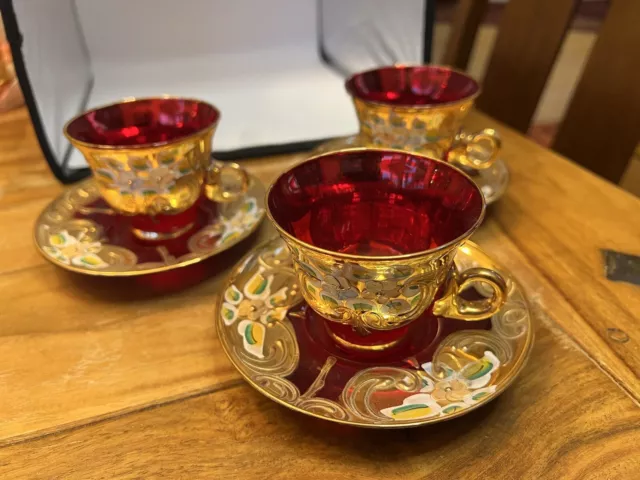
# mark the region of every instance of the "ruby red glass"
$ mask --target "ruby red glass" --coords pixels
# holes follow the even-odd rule
[[[408,106],[425,105],[435,105],[456,102],[475,95],[479,92],[479,84],[472,78],[464,74],[445,67],[435,66],[391,66],[368,71],[356,74],[347,80],[346,89],[353,96],[362,100],[393,105],[404,105]]]
[[[301,241],[330,251],[371,256],[405,254],[428,250],[451,242],[463,236],[480,221],[483,209],[482,193],[467,176],[446,163],[408,153],[379,150],[354,150],[325,155],[300,164],[278,178],[269,193],[267,201],[274,220],[286,231]]]
[[[82,220],[89,220],[100,225],[109,244],[125,248],[135,253],[139,263],[156,262],[164,263],[164,259],[158,250],[158,245],[162,245],[168,254],[177,258],[189,253],[188,240],[196,231],[215,222],[219,215],[218,204],[203,196],[189,209],[175,216],[159,215],[160,221],[150,216],[130,216],[117,213],[113,214],[101,213],[108,208],[108,204],[101,198],[87,205],[88,209],[93,213],[77,213],[74,218]],[[160,243],[156,241],[147,241],[140,239],[134,235],[132,228],[134,223],[136,228],[149,228],[153,227],[154,231],[166,232],[168,227],[176,224],[171,222],[178,222],[182,225],[194,222],[192,229],[176,239],[165,240]],[[218,240],[217,236],[211,236],[211,244]],[[140,221],[151,222],[146,224]],[[163,230],[162,223],[166,224]]]
[[[209,127],[218,121],[220,114],[216,108],[204,102],[174,98],[152,98],[120,103],[92,110],[73,120],[67,126],[67,132],[72,138],[90,144],[112,146],[148,146],[178,140],[196,133]]]
[[[402,336],[402,341],[395,347],[381,351],[368,352],[343,349],[327,334],[327,327],[350,329],[334,322],[326,322],[304,302],[289,311],[288,318],[295,330],[300,360],[296,369],[288,378],[302,392],[307,391],[318,376],[319,372],[329,357],[333,357],[336,363],[329,372],[321,389],[314,394],[318,397],[338,401],[349,379],[366,368],[384,366],[389,367],[406,368],[421,371],[421,365],[427,362],[433,361],[434,352],[446,337],[457,331],[466,330],[488,330],[491,326],[491,320],[469,322],[433,316],[428,313],[398,331],[380,332],[386,334],[389,339]],[[398,390],[392,388],[388,393],[392,405],[397,405]],[[350,334],[354,339],[357,334],[351,330]],[[360,345],[365,337],[358,337]]]

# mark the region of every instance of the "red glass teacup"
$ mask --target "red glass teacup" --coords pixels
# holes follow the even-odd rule
[[[198,100],[168,97],[131,99],[88,111],[69,121],[64,128],[64,133],[71,143],[82,152],[92,170],[102,197],[116,212],[132,216],[133,233],[141,239],[149,241],[168,240],[184,234],[193,227],[196,217],[196,203],[206,189],[209,197],[217,201],[229,200],[244,192],[248,185],[248,176],[237,164],[224,165],[211,159],[211,141],[221,114],[214,106]],[[220,181],[224,172],[230,172],[236,180],[234,189],[230,190]]]
[[[457,273],[453,263],[458,247],[464,243],[481,223],[485,209],[483,197],[475,183],[465,174],[445,162],[401,151],[362,148],[346,150],[317,156],[295,166],[278,177],[267,193],[267,213],[292,253],[303,295],[309,306],[326,319],[331,334],[343,347],[367,350],[378,350],[392,347],[406,330],[406,325],[430,310],[433,314],[471,321],[484,319],[497,312],[506,297],[506,282],[496,271],[476,267]],[[492,296],[481,300],[468,300],[460,296],[460,292],[478,281],[491,287]]]
[[[448,67],[432,65],[410,66],[394,65],[358,73],[347,80],[346,89],[352,97],[360,124],[360,137],[364,146],[391,148],[411,151],[435,158],[451,160],[471,168],[480,169],[489,167],[495,159],[501,145],[499,135],[492,129],[486,129],[472,135],[462,132],[462,124],[480,91],[480,86],[472,77]]]

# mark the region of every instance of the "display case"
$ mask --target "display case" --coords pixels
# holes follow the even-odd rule
[[[325,139],[356,132],[358,122],[343,84],[346,75],[365,68],[392,63],[420,63],[429,61],[433,2],[421,0],[233,0],[109,0],[0,0],[0,5],[18,76],[40,145],[56,177],[68,184],[89,174],[84,159],[61,134],[65,122],[83,110],[125,98],[170,95],[198,98],[214,104],[222,111],[222,118],[214,139],[214,154],[223,159],[290,152],[308,148]]]

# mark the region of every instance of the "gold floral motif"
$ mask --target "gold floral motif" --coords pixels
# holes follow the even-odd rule
[[[411,357],[405,361],[414,368],[375,366],[360,371],[347,382],[337,402],[318,396],[330,371],[339,359],[329,356],[312,384],[304,394],[286,377],[295,371],[301,361],[294,328],[284,313],[301,299],[292,258],[282,240],[278,238],[264,244],[240,262],[233,272],[218,306],[216,323],[223,348],[234,364],[251,384],[273,399],[289,407],[317,417],[357,426],[399,427],[420,425],[458,416],[489,401],[505,389],[524,364],[532,343],[531,320],[525,297],[515,282],[507,278],[509,297],[502,310],[492,318],[492,330],[467,330],[454,333],[440,342],[431,361],[420,365]],[[461,267],[500,268],[470,242],[459,250],[456,261]],[[237,325],[244,321],[265,326],[263,354],[246,345]],[[369,272],[357,269],[341,276],[347,280],[370,281]],[[511,308],[517,312],[518,328],[514,330],[503,324]],[[391,289],[391,285],[382,285],[380,291]],[[401,270],[410,276],[415,271]],[[279,291],[279,300],[272,297]],[[331,279],[328,284],[337,287]]]
[[[423,371],[394,367],[375,367],[358,372],[348,383],[343,390],[342,401],[353,409],[360,418],[379,423],[395,422],[400,420],[405,422],[420,421],[437,416],[444,417],[468,408],[482,400],[486,401],[496,390],[495,381],[502,362],[490,351],[486,351],[480,358],[470,356],[464,368],[454,370],[443,366],[441,371],[436,373],[432,361],[422,365]],[[386,406],[390,398],[397,398],[392,405]],[[472,336],[474,332],[465,332]],[[397,393],[392,397],[393,392]]]
[[[130,157],[125,165],[114,161],[110,158],[103,157],[96,161],[104,166],[95,170],[95,174],[99,184],[105,184],[106,188],[117,189],[122,195],[135,195],[168,194],[176,185],[178,179],[192,172],[190,168],[184,169],[178,168],[178,163],[173,161],[155,168],[149,159],[142,157]],[[140,171],[148,173],[144,177],[139,175]]]
[[[216,125],[194,135],[167,145],[132,148],[96,146],[77,141],[73,138],[68,137],[72,144],[81,151],[94,172],[99,192],[110,206],[117,211],[129,214],[144,214],[149,215],[178,213],[190,207],[200,196],[211,154],[211,141]]]
[[[356,97],[352,97],[360,125],[359,135],[362,146],[392,148],[419,153],[434,158],[447,160],[475,170],[487,169],[494,163],[501,146],[500,136],[495,130],[488,128],[472,134],[462,131],[462,125],[475,100],[474,95],[455,102],[439,105],[397,105],[366,101]]]
[[[289,308],[300,302],[301,297],[290,257],[282,257],[281,252],[276,249],[264,258],[256,259],[254,269],[244,272],[224,290],[220,310],[220,314],[225,326],[235,329],[237,335],[228,339],[230,347],[238,357],[244,359],[248,369],[254,373],[288,375],[296,369],[299,355],[292,326],[286,316]]]
[[[222,306],[223,319],[228,326],[239,320],[237,330],[243,341],[243,347],[246,352],[260,359],[265,359],[264,350],[267,327],[273,322],[282,322],[285,318],[290,299],[296,299],[297,293],[296,288],[284,286],[272,294],[271,285],[274,279],[274,274],[262,268],[252,275],[244,286],[242,291],[234,285],[230,285],[224,293],[224,302]]]
[[[81,232],[77,237],[70,235],[67,230],[62,230],[49,236],[49,245],[43,247],[44,252],[58,261],[68,265],[84,266],[91,269],[103,269],[109,265],[97,254],[102,250],[101,242],[88,239],[85,232]]]
[[[225,205],[225,211],[216,223],[205,227],[196,233],[189,239],[188,246],[190,251],[195,253],[202,254],[219,251],[221,247],[227,244],[235,243],[246,236],[246,232],[250,232],[254,230],[264,217],[264,209],[258,206],[258,200],[254,197],[245,197],[237,201],[229,209],[229,204]]]
[[[400,255],[372,256],[344,253],[328,250],[309,244],[293,235],[277,222],[268,210],[269,217],[292,253],[302,288],[302,295],[314,310],[329,320],[352,326],[360,335],[368,335],[373,330],[390,330],[403,326],[419,317],[431,304],[435,315],[469,321],[476,321],[490,317],[499,310],[506,296],[506,285],[499,273],[483,268],[470,269],[459,273],[452,271],[453,260],[458,249],[475,231],[481,223],[485,212],[485,204],[474,224],[456,239],[432,249]],[[465,299],[460,293],[477,283],[482,283],[490,287],[493,293],[491,297],[481,301]],[[434,294],[443,286],[444,293],[437,301]]]
[[[386,105],[378,103],[368,102],[355,97],[353,101],[360,124],[360,133],[363,143],[367,146],[386,147],[412,151],[436,158],[442,159],[452,146],[465,118],[473,103],[473,99],[459,102],[452,105],[425,108],[408,106]]]
[[[442,380],[437,383],[431,394],[431,397],[438,402],[458,402],[463,400],[471,391],[468,386],[467,383],[459,379],[454,379],[450,380]]]
[[[67,269],[80,270],[98,274],[108,271],[117,271],[133,268],[137,262],[137,258],[135,254],[127,249],[105,243],[103,229],[91,221],[84,219],[72,219],[65,220],[65,209],[60,209],[57,211],[53,211],[50,216],[59,219],[58,223],[36,224],[36,233],[41,251],[47,259]]]
[[[350,324],[364,333],[372,329],[382,330],[395,328],[407,323],[421,315],[433,301],[435,293],[447,276],[453,263],[457,245],[400,263],[395,260],[383,259],[379,261],[339,259],[327,254],[312,250],[289,239],[285,239],[291,247],[305,298],[312,308],[327,318],[341,323]]]

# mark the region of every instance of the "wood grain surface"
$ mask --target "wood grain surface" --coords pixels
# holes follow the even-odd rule
[[[549,328],[565,334],[580,346],[581,350],[606,374],[633,398],[636,402],[640,404],[640,381],[632,369],[611,349],[607,340],[598,334],[567,299],[561,290],[555,288],[548,278],[543,275],[506,235],[502,228],[493,217],[487,220],[483,226],[474,236],[474,240],[515,277],[527,293],[529,303],[539,320],[545,322]]]
[[[319,479],[471,479],[632,479],[640,469],[637,444],[640,433],[640,409],[584,356],[566,336],[555,331],[546,319],[537,314],[536,343],[529,362],[515,384],[490,405],[458,419],[427,427],[397,431],[380,431],[349,428],[306,417],[272,402],[248,386],[241,385],[66,432],[0,449],[0,476],[4,479],[64,478],[68,479],[119,478]]]
[[[0,243],[0,291],[2,296],[0,318],[0,392],[13,392],[9,395],[0,395],[0,444],[75,426],[102,417],[122,413],[196,392],[211,391],[241,379],[222,352],[212,324],[213,305],[218,286],[226,276],[226,271],[252,247],[276,233],[265,221],[258,233],[231,250],[206,262],[209,278],[206,282],[170,295],[142,277],[135,279],[90,278],[60,270],[47,262],[33,247],[32,232],[35,218],[48,202],[63,189],[49,173],[24,115],[18,111],[11,113],[6,124],[0,127],[0,151],[19,152],[14,158],[11,154],[0,158],[0,183],[4,196],[0,205],[0,221],[3,239]],[[267,185],[280,170],[271,165],[286,165],[299,160],[295,155],[257,164],[252,170]]]
[[[87,278],[59,270],[39,256],[30,240],[34,221],[43,207],[62,189],[47,170],[23,109],[0,117],[0,431],[0,478],[149,478],[162,474],[171,478],[265,478],[375,477],[408,478],[629,478],[639,463],[632,453],[638,442],[638,399],[640,287],[605,280],[599,250],[606,247],[640,255],[640,200],[476,112],[469,119],[470,130],[491,126],[499,128],[504,139],[504,154],[513,178],[505,198],[490,209],[487,222],[474,238],[522,283],[532,302],[538,329],[534,354],[521,378],[494,405],[438,427],[401,432],[361,432],[312,421],[279,407],[246,386],[221,351],[212,323],[215,294],[227,268],[257,242],[272,235],[272,228],[264,224],[258,235],[207,265],[211,278],[184,291],[158,294],[154,285]],[[301,156],[249,160],[243,164],[266,183]],[[626,343],[614,343],[606,333],[608,328],[619,328],[630,336]]]
[[[636,381],[632,388],[637,398],[640,398],[640,289],[637,285],[611,281],[605,278],[601,249],[610,249],[640,256],[640,199],[556,154],[525,138],[516,135],[504,126],[486,117],[473,115],[468,123],[471,130],[492,126],[499,130],[505,139],[502,156],[510,167],[511,182],[504,198],[491,208],[491,214],[506,235],[541,274],[548,279],[585,321],[586,325],[576,329],[575,335],[581,334],[582,328],[592,328],[635,375]],[[611,328],[627,333],[628,340],[622,344],[610,338]]]

